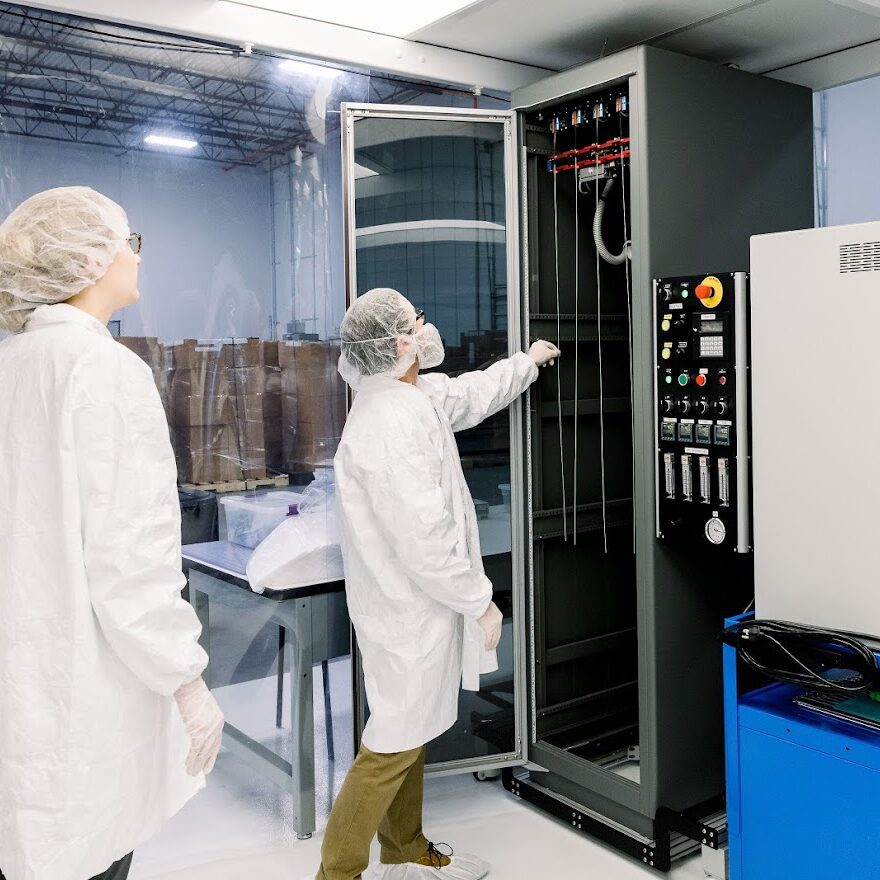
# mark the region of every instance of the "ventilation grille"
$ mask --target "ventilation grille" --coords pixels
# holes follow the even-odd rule
[[[870,271],[880,271],[880,241],[869,242],[840,245],[840,273],[848,273]]]

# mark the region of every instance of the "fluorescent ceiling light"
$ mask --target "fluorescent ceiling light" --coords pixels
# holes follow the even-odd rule
[[[144,138],[144,143],[150,145],[163,146],[184,149],[194,149],[199,145],[196,140],[164,135],[149,135]]]
[[[334,79],[342,73],[341,69],[289,59],[279,63],[279,69],[285,72],[298,74],[311,77],[326,79]]]
[[[367,4],[360,0],[334,0],[317,7],[313,1],[299,0],[238,0],[242,4],[281,12],[307,18],[397,37],[404,37],[473,4],[475,0],[422,0],[418,3],[411,0],[375,0]]]

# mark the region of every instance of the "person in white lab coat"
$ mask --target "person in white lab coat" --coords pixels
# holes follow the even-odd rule
[[[180,523],[175,464],[164,413],[149,367],[111,337],[106,325],[114,310],[136,301],[140,237],[132,234],[122,208],[85,186],[44,191],[21,204],[0,226],[0,329],[14,333],[0,343],[0,576],[0,869],[8,880],[125,880],[133,849],[155,833],[204,785],[220,746],[223,718],[200,676],[208,659],[198,643],[200,626],[193,610],[181,597]]]
[[[475,856],[443,854],[421,832],[425,745],[456,723],[460,688],[479,690],[479,673],[496,670],[495,649],[501,636],[502,614],[492,600],[493,588],[483,569],[475,509],[464,476],[453,432],[470,428],[507,406],[537,378],[539,366],[554,362],[560,350],[545,341],[488,368],[453,379],[438,373],[419,376],[419,369],[437,367],[445,357],[439,333],[399,292],[379,288],[357,299],[343,319],[340,374],[357,391],[334,462],[349,611],[358,638],[370,715],[358,755],[335,803],[324,838],[318,880],[353,880],[360,877],[393,880],[478,880],[489,872],[489,865]],[[370,844],[378,830],[381,847],[380,863],[368,868]]]

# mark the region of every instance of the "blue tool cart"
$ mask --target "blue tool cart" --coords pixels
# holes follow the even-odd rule
[[[804,688],[759,679],[739,660],[735,647],[724,645],[724,687],[727,763],[727,792],[730,880],[863,880],[880,877],[880,732],[853,721],[837,719],[795,704],[794,700],[805,693]],[[729,626],[747,618],[728,620]]]

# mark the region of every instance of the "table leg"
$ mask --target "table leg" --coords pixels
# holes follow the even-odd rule
[[[325,714],[325,727],[327,744],[328,758],[331,762],[335,761],[335,754],[331,700],[329,673],[329,661],[325,659],[322,663],[322,672]]]
[[[201,625],[201,632],[199,643],[208,655],[209,663],[203,673],[203,679],[210,689],[211,683],[211,668],[210,659],[211,655],[210,610],[209,595],[199,590],[197,586],[198,578],[193,576],[190,580],[190,600]]]
[[[311,603],[309,597],[296,601],[295,631],[287,641],[291,677],[290,700],[291,729],[293,738],[291,759],[292,775],[291,784],[295,810],[294,827],[298,839],[308,839],[315,830],[315,771],[313,695]]]
[[[283,626],[279,626],[279,640],[277,656],[278,669],[277,674],[276,724],[277,729],[282,729],[282,717],[283,703],[285,655],[286,631]]]

